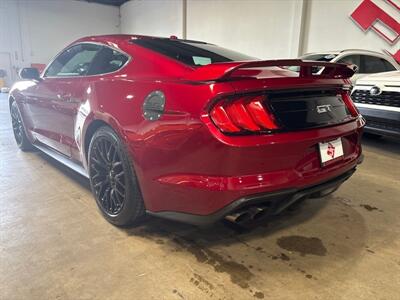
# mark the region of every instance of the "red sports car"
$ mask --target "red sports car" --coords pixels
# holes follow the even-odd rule
[[[104,217],[115,225],[127,225],[140,220],[145,213],[195,224],[209,224],[224,218],[233,218],[239,223],[275,214],[299,199],[323,196],[332,192],[352,175],[361,159],[360,139],[364,123],[349,95],[352,67],[347,65],[296,60],[276,60],[262,61],[209,43],[187,40],[130,35],[108,35],[83,38],[71,44],[54,59],[41,74],[34,68],[21,69],[20,75],[23,80],[14,85],[9,97],[13,128],[17,144],[23,151],[37,148],[89,178],[94,196]],[[316,75],[311,71],[317,66],[324,70]],[[289,71],[289,66],[299,66],[299,72]]]

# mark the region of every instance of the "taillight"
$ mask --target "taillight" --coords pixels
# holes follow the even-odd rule
[[[214,105],[210,112],[210,116],[215,125],[222,131],[227,133],[250,132],[254,132],[269,131],[278,129],[278,126],[274,117],[268,109],[263,104],[265,96],[248,96],[230,100],[223,100]]]
[[[353,117],[355,117],[359,116],[359,112],[352,100],[348,92],[342,92],[341,94],[342,98],[350,112]]]

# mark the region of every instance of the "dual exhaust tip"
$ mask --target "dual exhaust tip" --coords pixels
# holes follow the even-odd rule
[[[246,226],[256,222],[265,218],[269,216],[277,215],[285,209],[290,206],[294,203],[309,198],[320,198],[325,197],[334,192],[338,189],[339,185],[331,187],[318,191],[298,197],[294,196],[286,199],[278,199],[275,201],[264,202],[262,205],[257,205],[251,206],[244,208],[225,216],[225,220],[238,225],[242,226]]]
[[[244,225],[260,220],[269,215],[270,215],[270,206],[251,206],[251,207],[241,210],[238,211],[232,214],[226,216],[225,219],[229,221],[230,222],[240,225]]]

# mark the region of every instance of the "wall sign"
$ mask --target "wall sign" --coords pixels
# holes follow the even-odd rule
[[[377,33],[380,37],[391,45],[396,45],[400,38],[400,23],[395,20],[390,14],[383,9],[377,5],[371,0],[363,0],[357,8],[353,12],[350,16],[355,23],[365,32],[372,30]],[[400,7],[392,0],[384,0],[391,6],[400,14]],[[394,54],[392,54],[396,60],[400,62],[400,49]]]

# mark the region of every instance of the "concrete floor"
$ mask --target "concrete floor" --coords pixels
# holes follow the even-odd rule
[[[129,229],[119,229],[106,222],[99,214],[89,189],[87,181],[40,153],[23,153],[17,149],[12,135],[7,103],[4,93],[0,96],[0,299],[253,299],[400,299],[400,143],[392,140],[365,140],[365,160],[356,174],[333,195],[325,199],[309,200],[249,232],[240,232],[221,223],[208,230],[158,219],[149,219],[144,225]]]

